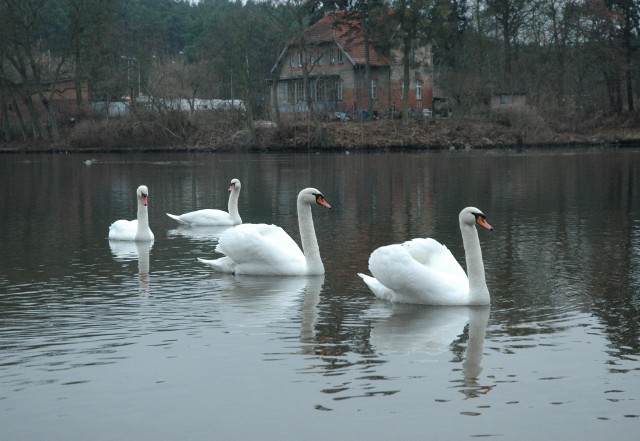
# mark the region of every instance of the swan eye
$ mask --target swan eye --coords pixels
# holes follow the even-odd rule
[[[475,223],[490,231],[493,231],[493,227],[487,222],[486,217],[484,214],[480,213],[472,213],[475,217]]]
[[[331,208],[331,207],[326,201],[321,193],[316,193],[312,195],[314,195],[316,199],[316,203],[323,206],[327,208]]]

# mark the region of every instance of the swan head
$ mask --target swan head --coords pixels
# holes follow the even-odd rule
[[[470,225],[468,226],[478,225],[490,231],[493,231],[493,227],[487,222],[485,214],[477,208],[473,207],[466,207],[460,212],[459,219],[461,225]]]
[[[310,205],[313,203],[316,203],[326,208],[332,208],[326,201],[322,193],[318,190],[314,188],[306,188],[301,191],[298,196],[298,200],[307,204]]]
[[[147,186],[143,185],[142,185],[138,187],[137,192],[137,196],[140,201],[144,206],[148,206],[148,190]]]
[[[234,178],[233,180],[232,178],[230,185],[228,189],[229,192],[236,191],[240,191],[241,187],[241,183],[239,179]]]

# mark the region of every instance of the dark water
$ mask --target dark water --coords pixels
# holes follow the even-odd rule
[[[464,439],[481,436],[502,439],[636,439],[640,421],[640,150],[589,149],[565,151],[310,154],[36,155],[0,155],[0,440],[224,439],[315,440]],[[482,208],[496,231],[480,233],[492,304],[490,308],[394,306],[376,300],[355,273],[366,271],[368,254],[378,246],[415,237],[434,237],[447,245],[462,262],[463,251],[457,221],[457,213],[468,204]],[[241,178],[240,212],[245,222],[277,223],[298,240],[295,195],[306,185],[320,189],[334,209],[314,209],[314,220],[326,272],[323,278],[236,277],[211,273],[196,257],[212,258],[219,229],[180,229],[164,212],[179,214],[199,208],[226,208],[228,181]],[[108,243],[108,225],[116,219],[135,217],[135,189],[142,183],[150,187],[150,225],[157,238],[151,247]]]

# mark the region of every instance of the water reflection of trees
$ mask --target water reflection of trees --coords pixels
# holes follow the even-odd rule
[[[111,220],[135,217],[134,189],[143,182],[150,187],[150,223],[160,241],[175,224],[163,214],[226,205],[228,180],[236,176],[244,181],[239,206],[245,222],[277,223],[296,237],[295,195],[301,188],[312,185],[322,190],[334,209],[314,212],[314,219],[326,271],[325,296],[318,306],[319,318],[315,330],[322,351],[340,356],[352,351],[365,357],[374,354],[369,341],[370,325],[360,314],[370,301],[370,294],[354,274],[367,270],[367,258],[375,247],[416,237],[432,236],[446,244],[461,262],[464,255],[456,217],[463,206],[474,205],[484,210],[496,231],[480,236],[494,306],[509,333],[543,333],[559,331],[556,323],[545,327],[544,310],[568,306],[594,315],[602,322],[611,345],[612,358],[639,353],[640,225],[635,219],[640,203],[640,161],[637,153],[618,150],[533,151],[516,152],[380,152],[363,154],[231,155],[153,156],[153,169],[148,156],[97,155],[97,161],[87,166],[82,155],[13,157],[0,164],[3,180],[12,186],[0,186],[0,224],[12,227],[2,249],[29,250],[29,268],[25,271],[4,271],[2,276],[9,286],[66,275],[73,260],[99,261],[105,273],[119,269],[117,262],[99,260],[108,250],[106,235]],[[163,271],[175,264],[176,254],[165,242],[154,245],[153,256]],[[0,268],[15,268],[14,255],[1,253]],[[540,314],[542,319],[528,327],[534,315]]]

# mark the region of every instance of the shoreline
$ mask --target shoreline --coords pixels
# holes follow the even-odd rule
[[[246,129],[220,126],[214,124],[201,126],[187,139],[176,140],[164,139],[160,142],[142,137],[123,137],[117,131],[108,136],[97,137],[90,133],[82,140],[73,129],[65,133],[60,141],[44,143],[31,141],[0,144],[0,153],[15,154],[49,153],[54,154],[85,153],[220,153],[236,152],[257,153],[333,152],[364,151],[368,152],[387,151],[507,150],[513,149],[576,148],[606,147],[611,148],[629,148],[640,147],[640,130],[631,125],[617,124],[602,125],[585,130],[559,131],[537,127],[506,125],[489,122],[447,119],[432,119],[428,120],[415,120],[406,126],[395,120],[382,120],[370,122],[326,122],[317,124],[301,122],[284,124],[281,128],[267,128],[256,126],[252,132]]]

